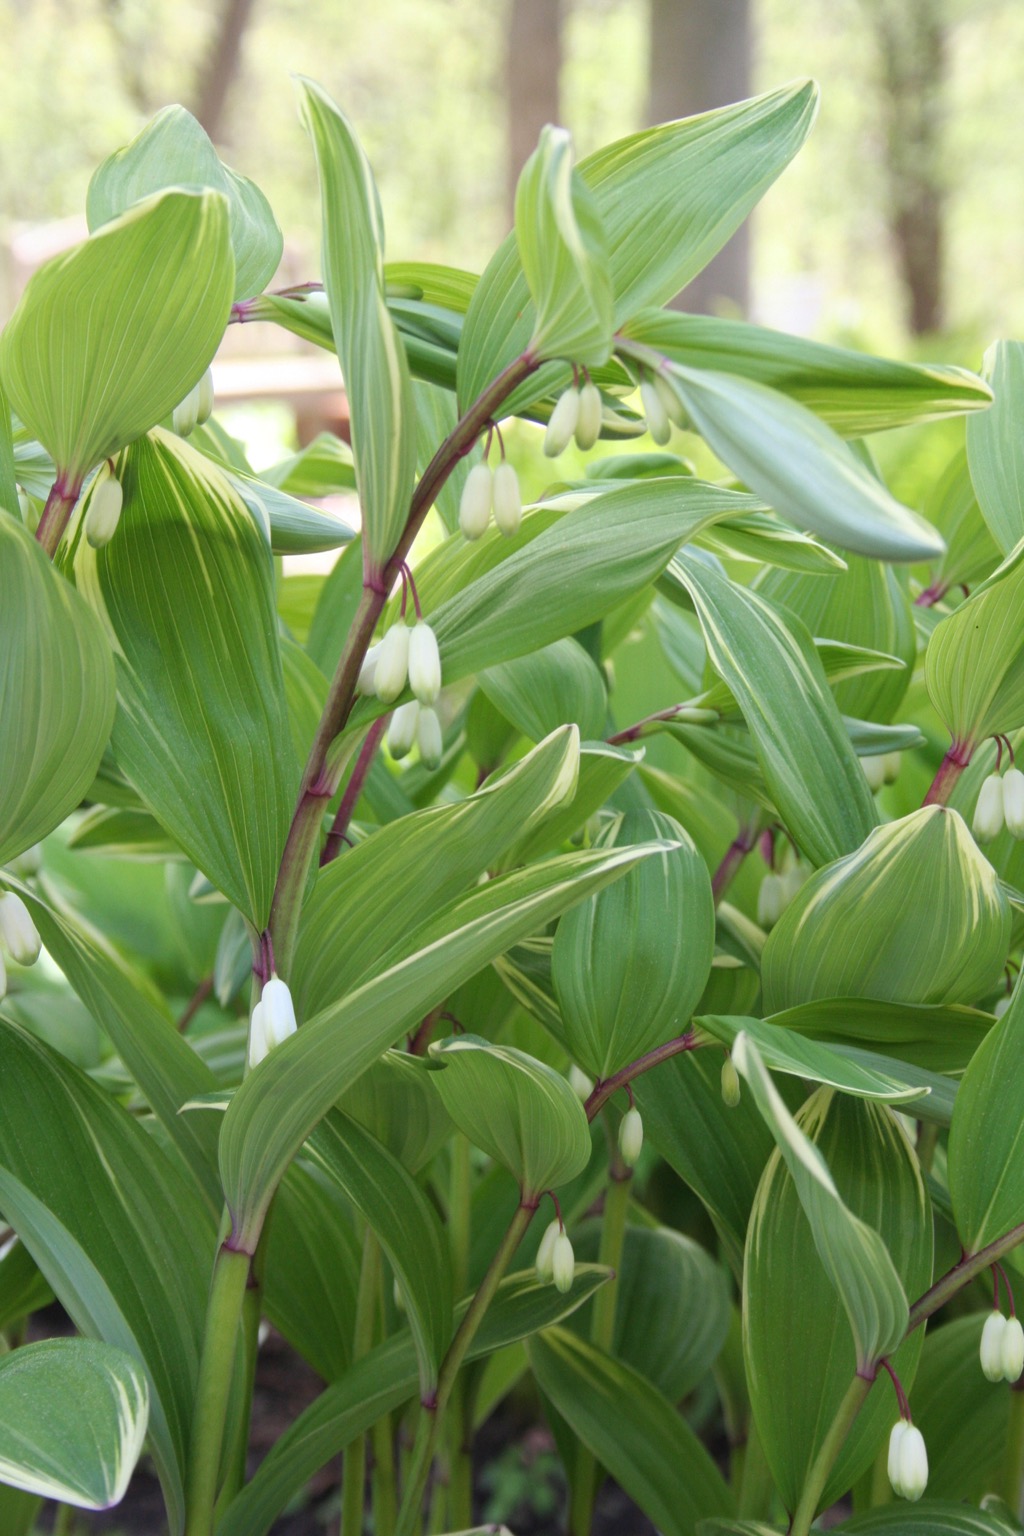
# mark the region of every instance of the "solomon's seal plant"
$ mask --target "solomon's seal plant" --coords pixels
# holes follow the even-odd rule
[[[951,367],[899,363],[665,307],[720,248],[802,145],[816,110],[810,83],[644,131],[575,164],[568,134],[549,128],[520,176],[513,230],[480,275],[390,254],[372,173],[352,125],[319,86],[300,82],[301,114],[321,177],[322,280],[274,290],[282,236],[259,188],[223,165],[195,120],[171,107],[99,167],[88,194],[89,238],[38,270],[0,338],[0,1050],[0,1327],[0,1468],[14,1530],[29,1531],[42,1501],[100,1509],[122,1498],[140,1453],[156,1468],[173,1536],[261,1536],[340,1455],[342,1536],[461,1532],[473,1525],[473,1434],[516,1390],[548,1416],[569,1479],[568,1528],[586,1536],[607,1474],[666,1536],[803,1536],[835,1501],[850,1535],[911,1528],[886,1487],[915,1502],[914,1533],[1000,1535],[1021,1529],[1024,1337],[1011,1307],[1023,1230],[1022,776],[1010,760],[1024,733],[1024,347],[1001,342],[979,376]],[[230,324],[282,326],[336,355],[350,410],[351,449],[327,433],[259,476],[214,411],[209,367]],[[321,1389],[254,1469],[247,1455],[254,1381],[267,1322],[313,1367]],[[920,512],[893,497],[872,453],[874,433],[963,416],[967,434]],[[55,1296],[79,1336],[25,1344],[27,1319]],[[329,576],[293,578],[277,556],[339,549]],[[545,454],[560,460],[547,493],[523,507],[517,465],[541,474]],[[342,489],[358,504],[358,532],[317,503]]]

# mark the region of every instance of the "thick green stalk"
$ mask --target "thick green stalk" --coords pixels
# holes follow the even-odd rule
[[[217,1506],[218,1515],[241,1489],[245,1481],[253,1395],[258,1354],[258,1339],[262,1310],[262,1288],[251,1283],[247,1287],[243,1298],[241,1319],[244,1355],[244,1375],[241,1384],[241,1410],[238,1415],[224,1483],[219,1494]]]
[[[48,495],[35,535],[37,541],[52,561],[81,491],[81,483],[68,486],[59,474]]]
[[[454,1530],[466,1529],[472,1524],[472,1488],[471,1429],[467,1422],[467,1404],[464,1373],[460,1372],[454,1383],[447,1421],[448,1449],[448,1497],[447,1526]],[[468,1285],[469,1267],[471,1200],[471,1158],[468,1138],[457,1133],[452,1143],[448,1211],[448,1225],[455,1296],[462,1296]]]
[[[510,1261],[535,1213],[536,1202],[520,1204],[467,1310],[442,1363],[434,1396],[422,1405],[405,1490],[399,1515],[396,1536],[412,1536],[421,1512],[423,1498],[436,1448],[441,1420],[463,1361]]]
[[[1007,1443],[1003,1466],[1003,1497],[1015,1517],[1020,1518],[1024,1497],[1024,1392],[1016,1385],[1010,1394],[1010,1408]]]
[[[808,1536],[832,1467],[873,1384],[873,1380],[857,1375],[853,1379],[839,1407],[823,1442],[808,1472],[790,1527],[789,1536]]]
[[[379,1245],[374,1233],[367,1228],[364,1232],[361,1270],[357,1301],[352,1353],[353,1363],[363,1357],[373,1347],[381,1270]],[[341,1536],[360,1536],[363,1530],[366,1459],[366,1436],[361,1434],[347,1446],[343,1454]]]
[[[187,1469],[185,1536],[212,1536],[222,1444],[241,1311],[250,1269],[250,1255],[221,1246],[215,1261],[206,1318]]]
[[[373,1459],[372,1485],[373,1521],[374,1536],[394,1536],[395,1524],[397,1516],[397,1470],[394,1451],[394,1429],[391,1414],[386,1414],[374,1424],[371,1432]]]

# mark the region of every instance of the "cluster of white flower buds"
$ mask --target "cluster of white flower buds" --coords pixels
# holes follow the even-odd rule
[[[504,458],[493,471],[486,463],[478,463],[469,472],[460,498],[459,517],[460,530],[467,540],[477,540],[486,532],[493,512],[495,525],[504,536],[511,538],[518,533],[522,520],[522,504],[519,483],[515,468]]]
[[[207,369],[202,378],[175,408],[172,415],[172,429],[180,437],[187,438],[197,426],[204,425],[212,413],[214,405],[214,390],[211,370]]]
[[[758,892],[757,919],[759,926],[767,930],[774,926],[808,879],[811,871],[795,854],[791,848],[787,848],[782,858],[780,868],[769,872],[763,878]]]
[[[547,457],[558,457],[574,438],[580,451],[589,451],[598,441],[602,427],[603,407],[600,390],[587,378],[581,386],[573,385],[560,396],[553,409],[545,433],[544,452]]]
[[[899,775],[902,754],[897,751],[884,754],[869,756],[860,760],[864,774],[872,793],[879,791],[883,786],[894,783]]]
[[[1024,1328],[1016,1316],[1006,1317],[998,1310],[994,1310],[987,1318],[982,1332],[980,1346],[980,1360],[983,1373],[990,1382],[1006,1381],[1012,1383],[1017,1382],[1024,1371]]]
[[[574,1253],[571,1243],[559,1218],[550,1223],[541,1240],[536,1257],[536,1273],[542,1284],[553,1283],[562,1294],[570,1290],[574,1276]]]
[[[890,1437],[888,1455],[888,1477],[893,1490],[898,1496],[912,1502],[919,1500],[926,1489],[928,1478],[928,1463],[926,1447],[921,1431],[907,1419],[901,1417],[893,1427]]]
[[[22,966],[32,966],[38,958],[41,947],[41,939],[25,904],[17,894],[9,892],[0,896],[0,942],[13,961]],[[0,999],[7,993],[7,975],[2,950],[0,950]]]
[[[1014,766],[1001,775],[997,771],[988,775],[982,783],[973,818],[973,830],[978,843],[991,842],[1002,832],[1004,825],[1015,839],[1024,839],[1024,774]]]
[[[287,984],[273,974],[263,988],[260,1000],[253,1009],[250,1022],[248,1061],[250,1070],[258,1066],[273,1049],[296,1032],[297,1025],[292,997]]]
[[[440,763],[443,747],[441,725],[435,707],[442,685],[441,661],[435,633],[429,624],[419,618],[411,628],[401,619],[388,629],[381,641],[367,652],[357,684],[362,694],[374,693],[383,703],[392,703],[404,690],[407,682],[415,697],[393,713],[386,740],[392,756],[399,759],[407,755],[415,743],[425,765],[433,769]]]
[[[92,548],[100,548],[110,542],[117,528],[121,514],[123,502],[122,486],[109,467],[106,473],[102,471],[91,489],[84,522],[85,537]]]

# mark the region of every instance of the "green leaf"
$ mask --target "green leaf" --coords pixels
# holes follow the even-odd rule
[[[790,1114],[764,1066],[751,1037],[742,1033],[733,1044],[733,1062],[748,1085],[776,1143],[800,1206],[807,1217],[811,1238],[831,1285],[835,1288],[846,1312],[855,1350],[855,1368],[866,1367],[898,1347],[907,1328],[908,1305],[903,1285],[883,1238],[844,1203],[825,1159],[812,1140],[817,1117],[826,1117],[833,1102],[832,1090],[820,1089],[809,1102],[802,1119],[810,1128],[810,1137]],[[745,1286],[761,1256],[766,1253],[760,1223],[773,1179],[782,1177],[781,1164],[774,1160],[765,1172],[748,1235]],[[924,1222],[924,1191],[918,1173],[919,1219]],[[764,1366],[749,1359],[748,1372],[753,1390],[755,1373]],[[893,1129],[892,1146],[896,1145],[894,1122],[877,1122]],[[748,1338],[753,1339],[755,1324],[748,1322]],[[754,1282],[750,1279],[750,1296],[755,1295]]]
[[[925,676],[929,698],[955,741],[969,750],[990,735],[1009,733],[1024,726],[1024,538],[996,571],[932,631],[925,658]]]
[[[735,320],[650,309],[639,312],[622,330],[627,338],[658,350],[673,361],[695,370],[738,376],[780,392],[812,412],[843,436],[857,438],[879,430],[984,410],[993,396],[984,381],[962,368],[884,359]]]
[[[48,834],[77,806],[92,783],[108,741],[114,714],[114,676],[110,650],[101,628],[73,588],[52,567],[40,547],[19,521],[0,513],[0,717],[5,722],[0,738],[0,864],[6,863]]]
[[[967,1252],[974,1253],[1024,1221],[1024,1165],[1021,1158],[1024,1134],[1019,1098],[1019,1068],[1024,1041],[1024,987],[1017,984],[1009,1008],[983,1041],[961,1082],[949,1137],[948,1176],[957,1227]]]
[[[572,141],[568,131],[547,124],[541,131],[538,147],[526,162],[518,180],[515,198],[515,234],[523,271],[537,313],[529,351],[538,358],[567,358],[585,367],[598,367],[606,362],[611,352],[613,303],[602,222],[593,197],[573,167]],[[478,288],[485,292],[489,279],[486,273]]]
[[[322,195],[324,280],[329,302],[333,334],[349,401],[352,446],[362,514],[364,553],[368,572],[381,572],[395,549],[406,522],[416,463],[415,411],[405,351],[386,306],[383,267],[383,221],[370,166],[349,123],[326,94],[311,81],[300,79],[302,120],[314,144]]]
[[[920,1098],[920,1088],[901,1079],[897,1064],[893,1064],[892,1073],[867,1068],[824,1045],[789,1030],[775,1021],[763,1021],[755,1018],[714,1015],[703,1015],[694,1021],[701,1029],[726,1046],[731,1046],[742,1032],[753,1040],[764,1063],[770,1069],[833,1088],[858,1097],[897,1104]]]
[[[424,1058],[397,1049],[388,1051],[361,1075],[355,1088],[339,1100],[339,1109],[371,1133],[412,1174],[420,1173],[451,1134],[453,1127],[431,1083],[431,1074]]]
[[[264,1536],[277,1516],[311,1476],[362,1432],[411,1397],[416,1389],[416,1361],[410,1334],[404,1332],[387,1340],[361,1359],[345,1377],[322,1393],[279,1437],[253,1477],[228,1508],[218,1526],[219,1536]],[[504,1278],[468,1350],[468,1360],[478,1359],[563,1319],[584,1303],[607,1278],[608,1271],[597,1266],[577,1265],[571,1291],[563,1295],[554,1286],[540,1284],[532,1270]],[[455,1310],[459,1321],[468,1303],[464,1302]]]
[[[259,477],[252,476],[224,467],[225,477],[248,508],[257,525],[265,534],[275,554],[303,554],[336,549],[350,542],[354,537],[353,529],[332,513],[311,507]]]
[[[928,1492],[934,1499],[976,1500],[1000,1485],[999,1476],[1006,1451],[1012,1393],[994,1387],[982,1374],[979,1361],[981,1333],[988,1312],[980,1311],[952,1319],[937,1327],[929,1326],[911,1396],[913,1416],[926,1440],[930,1464]]]
[[[940,1500],[925,1500],[910,1506],[902,1501],[883,1508],[870,1511],[836,1528],[847,1536],[1019,1536],[1019,1527],[989,1511],[983,1511],[960,1502]]]
[[[538,741],[563,723],[576,723],[584,740],[598,740],[604,731],[607,714],[607,697],[604,681],[594,661],[575,639],[565,638],[487,670],[479,677],[480,686],[497,709],[529,740]]]
[[[154,815],[200,869],[260,929],[264,928],[297,789],[298,767],[289,737],[269,553],[248,512],[218,471],[179,439],[158,431],[130,448],[119,465],[125,504],[116,538],[97,552],[81,541],[76,566],[79,588],[103,620],[116,649],[119,707],[112,737],[116,758]]]
[[[931,491],[925,506],[925,515],[938,529],[946,544],[946,553],[936,568],[928,594],[937,601],[951,588],[960,584],[972,586],[991,574],[1000,561],[1001,553],[983,517],[970,476],[966,450],[960,447]]]
[[[219,193],[169,190],[145,199],[68,252],[51,259],[34,274],[0,340],[0,374],[17,415],[50,453],[67,488],[77,490],[87,472],[165,418],[197,382],[213,358],[228,319],[234,278],[226,200]]]
[[[8,511],[14,516],[20,516],[10,405],[5,391],[0,381],[0,509]]]
[[[147,1380],[131,1357],[120,1350],[91,1340],[63,1338],[28,1344],[0,1359],[0,1481],[10,1486],[81,1508],[103,1510],[122,1500],[145,1438],[148,1416]]]
[[[512,1046],[496,1045],[475,1035],[463,1034],[430,1044],[429,1061],[440,1069],[432,1079],[450,1117],[471,1142],[508,1170],[519,1183],[524,1201],[571,1180],[583,1171],[590,1159],[591,1143],[587,1120],[581,1102],[566,1078],[541,1062]]]
[[[34,1312],[51,1304],[54,1299],[52,1291],[22,1242],[16,1240],[7,1243],[0,1264],[0,1329],[5,1332]]]
[[[734,1499],[706,1450],[669,1401],[643,1377],[622,1362],[560,1327],[532,1337],[527,1346],[528,1359],[540,1389],[591,1453],[666,1536],[693,1536],[697,1520],[706,1516],[731,1513]]]
[[[762,955],[761,969],[765,1011],[771,1014],[819,999],[858,998],[912,1004],[970,1004],[993,989],[1003,968],[1010,942],[1010,909],[994,872],[957,812],[931,805],[872,831],[858,850],[815,872],[797,894],[770,933]]]
[[[971,477],[983,516],[996,542],[1004,554],[1009,554],[1024,537],[1024,454],[1019,427],[1024,401],[1024,342],[999,341],[988,350],[984,362],[984,374],[993,391],[994,402],[984,414],[969,422],[966,435],[966,448]]]
[[[552,978],[562,1017],[564,1039],[574,1060],[597,1079],[607,1078],[663,1041],[682,1034],[703,991],[714,954],[714,905],[707,867],[686,831],[675,820],[656,811],[633,811],[619,819],[605,845],[623,846],[660,837],[667,847],[661,858],[644,860],[616,885],[574,908],[558,925],[552,956]]]
[[[274,1205],[274,1219],[268,1231],[264,1280],[264,1310],[271,1323],[327,1382],[340,1378],[351,1363],[353,1323],[356,1312],[361,1256],[350,1207],[338,1188],[298,1163],[293,1163],[281,1184]],[[219,1130],[220,1115],[187,1113],[181,1119],[213,1121]]]
[[[538,856],[556,850],[585,824],[610,798],[642,760],[643,751],[617,748],[602,742],[581,743],[576,793],[572,799],[545,812],[499,859],[495,868],[504,869],[531,862]]]
[[[294,497],[322,497],[345,490],[354,490],[356,485],[351,449],[342,439],[325,430],[319,433],[298,452],[262,471],[259,479]]]
[[[436,1389],[438,1370],[451,1338],[452,1302],[452,1276],[449,1248],[437,1214],[411,1176],[384,1146],[349,1117],[334,1111],[318,1124],[307,1146],[306,1156],[343,1190],[347,1198],[377,1236],[400,1285],[418,1360],[421,1397]]]
[[[258,1236],[267,1206],[287,1164],[340,1093],[410,1026],[494,957],[606,883],[624,874],[635,860],[662,851],[655,847],[570,855],[498,878],[452,904],[406,937],[401,959],[395,956],[388,969],[307,1022],[248,1077],[232,1100],[220,1136],[220,1172],[238,1240],[244,1245]]]
[[[731,583],[705,562],[682,553],[672,562],[671,571],[693,599],[708,650],[709,661],[731,690],[742,710],[768,790],[782,817],[806,857],[820,865],[858,848],[875,824],[876,812],[866,780],[851,746],[812,643],[800,621],[784,615],[760,595]]]
[[[962,1073],[992,1026],[992,1015],[965,1006],[930,1006],[856,998],[828,998],[801,1005],[773,1014],[768,1021],[789,1031],[847,1046],[871,1048],[930,1071],[941,1073]]]
[[[90,231],[95,231],[149,195],[173,188],[196,192],[208,190],[222,194],[226,202],[235,273],[233,298],[238,301],[260,293],[275,274],[283,252],[283,238],[267,199],[253,182],[226,167],[220,160],[210,138],[195,117],[180,105],[169,106],[157,113],[131,143],[109,156],[95,171],[89,185],[86,207]]]

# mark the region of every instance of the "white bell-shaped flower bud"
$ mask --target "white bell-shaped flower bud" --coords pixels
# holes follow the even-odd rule
[[[992,773],[983,781],[976,805],[972,826],[975,837],[979,843],[986,843],[996,838],[1003,829],[1004,817],[1003,782],[998,774]]]
[[[900,1449],[907,1430],[910,1426],[906,1420],[900,1418],[893,1427],[890,1436],[888,1451],[887,1468],[888,1479],[893,1490],[896,1494],[901,1494],[900,1477]]]
[[[197,401],[197,425],[204,425],[209,419],[213,412],[215,401],[212,369],[208,368],[196,387]]]
[[[0,938],[13,959],[20,965],[32,966],[38,958],[41,947],[40,937],[25,903],[16,893],[7,893],[0,897]]]
[[[117,528],[123,504],[123,494],[120,482],[113,475],[109,474],[98,480],[92,489],[85,516],[85,532],[88,543],[95,548],[103,547],[111,540]]]
[[[644,378],[640,387],[641,399],[650,435],[659,446],[664,446],[669,442],[671,435],[671,423],[663,402],[654,382],[649,378]]]
[[[440,692],[442,680],[441,661],[436,637],[431,625],[420,619],[410,631],[408,646],[408,681],[414,695],[422,704],[431,705],[435,703]]]
[[[1024,839],[1024,772],[1012,766],[1002,777],[1003,807],[1006,827],[1015,839]]]
[[[560,1230],[555,1238],[551,1253],[552,1276],[556,1289],[563,1294],[570,1290],[574,1276],[574,1254],[571,1242],[564,1230]]]
[[[861,759],[861,767],[870,789],[874,794],[883,787],[886,781],[885,774],[885,755],[872,755]]]
[[[557,457],[563,452],[574,436],[579,418],[580,402],[580,392],[573,386],[563,392],[556,403],[550,417],[546,430],[543,449],[545,455],[552,458]]]
[[[681,428],[689,426],[689,419],[684,405],[670,378],[659,370],[653,374],[653,383],[666,414],[671,422]]]
[[[810,876],[810,870],[797,860],[781,876],[781,891],[782,911],[786,908],[800,891]]]
[[[518,533],[522,520],[522,504],[518,477],[513,465],[503,460],[495,469],[493,479],[493,507],[495,524],[504,536],[513,537]]]
[[[993,1007],[992,1011],[994,1016],[997,1020],[1003,1017],[1008,1010],[1012,999],[1011,995],[1003,995],[997,1001]]]
[[[1001,1342],[1001,1359],[1003,1378],[1010,1383],[1016,1383],[1024,1370],[1024,1328],[1018,1318],[1015,1316],[1007,1319]]]
[[[459,512],[459,526],[464,537],[469,540],[476,540],[482,536],[489,524],[493,497],[492,471],[486,463],[478,463],[469,471],[461,494]]]
[[[379,701],[386,703],[392,703],[405,689],[408,671],[409,646],[410,630],[403,620],[399,620],[388,629],[378,646],[374,669],[374,688]]]
[[[762,928],[769,929],[780,919],[785,903],[785,895],[783,879],[780,875],[769,872],[762,880],[758,891],[757,914],[758,923]]]
[[[172,414],[172,430],[180,437],[187,438],[198,424],[200,404],[200,385],[196,384],[175,408]]]
[[[38,842],[9,862],[8,867],[11,873],[20,879],[27,879],[33,877],[39,873],[42,867],[42,845]]]
[[[265,1059],[268,1049],[262,1003],[258,1001],[253,1009],[250,1020],[248,1052],[248,1064],[251,1071]]]
[[[439,717],[432,707],[421,707],[416,726],[416,739],[421,760],[426,767],[433,769],[439,767],[443,754],[443,739]]]
[[[994,1310],[987,1316],[982,1332],[980,1344],[980,1360],[982,1372],[988,1381],[995,1383],[1003,1380],[1004,1374],[1002,1349],[1004,1336],[1008,1321],[999,1310]]]
[[[586,1102],[594,1088],[594,1081],[576,1065],[571,1064],[568,1077],[570,1086],[581,1101]]]
[[[579,392],[578,416],[574,434],[577,447],[582,451],[589,451],[599,439],[603,416],[603,405],[599,389],[588,379]]]
[[[281,1044],[296,1031],[297,1026],[293,1001],[288,984],[273,975],[264,986],[260,1002],[263,1010],[263,1022],[268,1051]]]
[[[741,1095],[740,1078],[731,1056],[727,1054],[723,1063],[721,1074],[721,1092],[723,1101],[727,1107],[734,1108],[740,1103]]]
[[[552,1257],[554,1245],[560,1231],[560,1224],[557,1219],[552,1221],[545,1230],[538,1248],[535,1261],[535,1266],[538,1279],[542,1284],[550,1284],[553,1279]]]
[[[884,754],[882,759],[884,774],[884,783],[889,784],[894,783],[899,776],[902,759],[902,753],[897,751]]]
[[[416,699],[394,710],[387,732],[387,746],[392,757],[397,760],[403,759],[411,750],[416,740],[417,726],[421,706]]]
[[[899,1486],[893,1489],[909,1502],[915,1502],[921,1498],[927,1486],[929,1469],[925,1442],[920,1430],[909,1422],[898,1447],[898,1466]]]
[[[364,657],[357,680],[357,692],[365,697],[375,692],[375,680],[377,659],[379,655],[381,642],[369,647]]]
[[[639,1112],[635,1107],[631,1107],[623,1117],[620,1123],[618,1140],[621,1157],[627,1167],[632,1168],[636,1166],[642,1150],[644,1134],[642,1119]]]

